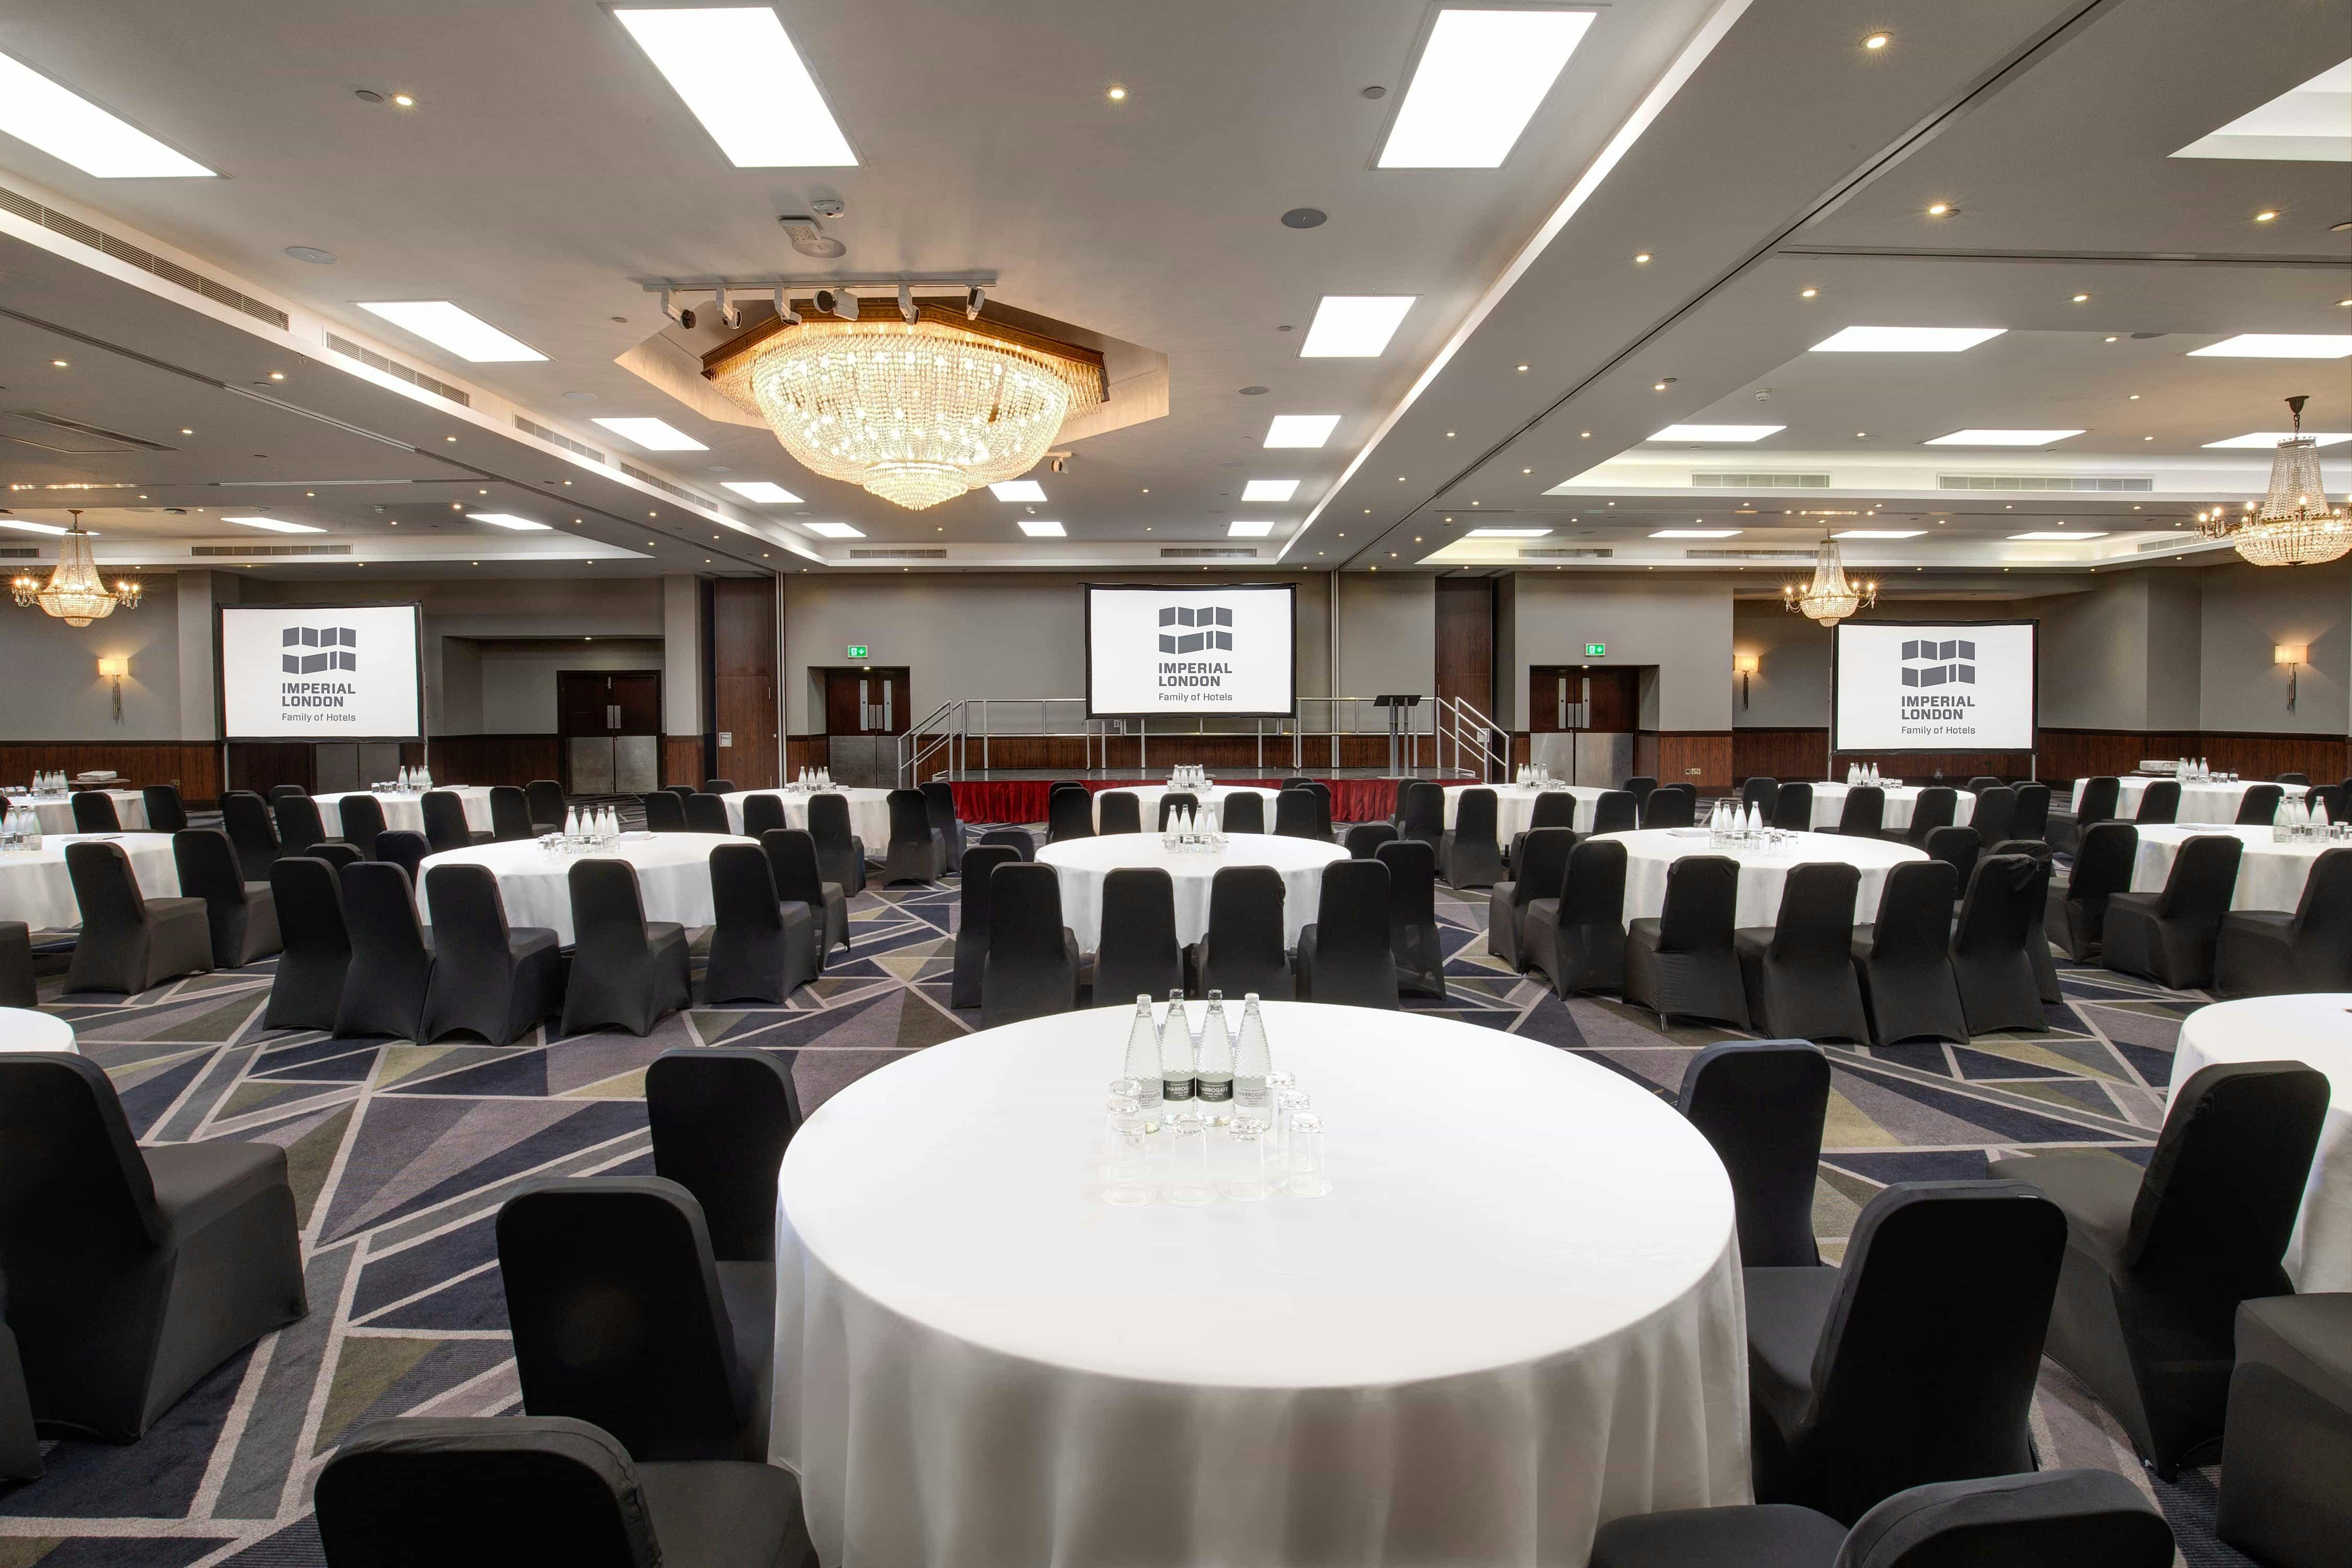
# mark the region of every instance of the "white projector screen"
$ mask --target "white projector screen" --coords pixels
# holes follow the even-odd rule
[[[1286,584],[1251,586],[1086,586],[1088,717],[1159,717],[1171,716],[1288,717],[1295,710],[1296,585]]]
[[[1833,630],[1833,746],[1839,752],[2031,752],[2037,749],[2036,621],[1915,623],[1847,621]]]
[[[422,739],[421,612],[417,604],[350,605],[221,605],[218,610],[217,641],[223,737],[236,741],[408,740]]]

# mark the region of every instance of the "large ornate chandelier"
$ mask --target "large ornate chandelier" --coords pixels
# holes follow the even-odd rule
[[[99,575],[88,534],[79,527],[79,510],[70,511],[71,526],[59,541],[59,560],[45,585],[37,574],[19,574],[11,584],[17,605],[29,608],[37,605],[48,615],[78,628],[110,616],[116,609],[135,610],[143,600],[143,585],[135,578],[122,579],[110,587]]]
[[[2236,518],[2218,508],[2196,515],[2204,538],[2229,542],[2244,560],[2260,566],[2296,565],[2326,563],[2352,552],[2352,514],[2326,504],[2315,440],[2301,435],[2300,424],[2305,395],[2285,398],[2294,418],[2294,434],[2276,447],[2265,499],[2259,508],[2250,501]]]
[[[1784,609],[1804,615],[1827,628],[1875,603],[1876,583],[1868,580],[1857,587],[1844,574],[1840,548],[1833,539],[1825,535],[1817,551],[1815,572],[1809,584],[1783,584]]]
[[[852,483],[910,510],[929,507],[981,486],[1018,478],[1044,458],[1067,417],[1102,404],[1108,391],[1100,354],[994,321],[965,318],[961,309],[925,300],[904,313],[895,301],[861,301],[858,320],[774,321],[707,357],[705,373],[736,403],[763,418],[795,459],[816,474]]]

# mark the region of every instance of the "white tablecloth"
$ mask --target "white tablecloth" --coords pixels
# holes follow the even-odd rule
[[[0,1008],[0,1052],[76,1052],[75,1034],[70,1025],[61,1018],[30,1009]]]
[[[1888,841],[1813,833],[1796,834],[1773,848],[1716,848],[1704,830],[1654,829],[1601,836],[1625,842],[1628,857],[1623,919],[1655,917],[1663,911],[1669,866],[1687,855],[1722,854],[1740,861],[1735,917],[1737,927],[1764,927],[1775,924],[1786,873],[1794,865],[1819,862],[1845,862],[1860,869],[1854,921],[1864,924],[1874,919],[1887,870],[1898,864],[1927,858],[1920,850]]]
[[[534,840],[487,844],[428,856],[421,862],[417,881],[425,895],[423,912],[430,924],[430,871],[443,864],[478,864],[488,867],[496,875],[509,925],[552,928],[564,946],[574,942],[569,881],[570,867],[585,857],[551,851]],[[625,859],[636,868],[646,921],[673,921],[690,927],[713,925],[715,915],[708,858],[719,844],[752,841],[725,836],[685,833],[626,837],[600,856]]]
[[[1286,945],[1295,945],[1301,929],[1317,919],[1323,867],[1349,857],[1336,844],[1269,834],[1233,836],[1223,853],[1179,852],[1165,849],[1156,832],[1066,840],[1039,849],[1036,860],[1054,867],[1059,879],[1065,924],[1075,933],[1084,952],[1098,948],[1104,881],[1110,870],[1125,867],[1159,867],[1171,876],[1178,940],[1188,946],[1206,933],[1213,879],[1218,869],[1231,866],[1270,866],[1281,874],[1285,890],[1284,926]]]
[[[2195,783],[2183,784],[2176,822],[2183,824],[2234,825],[2246,789],[2263,781],[2251,780],[2230,783]],[[2158,780],[2146,776],[2120,777],[2116,816],[2126,820],[2135,817],[2147,787]],[[2068,804],[2077,811],[2086,780],[2076,780]],[[2286,784],[2281,786],[2285,798],[2301,798],[2306,792],[2306,785]]]
[[[1813,783],[1811,826],[1817,829],[1833,829],[1840,824],[1849,786],[1841,783]],[[1911,825],[1918,798],[1925,786],[1885,785],[1882,826],[1886,829],[1907,829]],[[1954,824],[1967,826],[1975,808],[1975,796],[1971,792],[1955,787]]]
[[[2331,1098],[2296,1228],[2284,1258],[2284,1266],[2298,1292],[2352,1292],[2352,994],[2317,994],[2252,998],[2210,1005],[2188,1015],[2180,1029],[2168,1092],[2173,1095],[2198,1068],[2218,1062],[2298,1060],[2327,1075],[2331,1085]]]
[[[425,832],[421,793],[382,793],[373,795],[382,806],[387,830]],[[482,831],[494,829],[488,786],[444,786],[460,797],[469,829]],[[340,802],[346,795],[375,793],[360,791],[330,793],[311,796],[320,814],[322,826],[330,837],[339,837],[341,833]]]
[[[126,832],[119,835],[45,834],[41,850],[0,852],[0,920],[24,921],[35,930],[77,928],[82,922],[65,858],[66,846],[80,841],[110,840],[121,845],[128,858],[133,877],[146,898],[178,897],[180,890],[171,834]]]
[[[1244,793],[1261,797],[1262,818],[1266,832],[1272,833],[1276,820],[1276,790],[1241,786],[1212,786],[1205,792],[1195,790],[1181,792],[1192,794],[1214,829],[1222,831],[1222,810],[1223,800]],[[1146,833],[1157,831],[1160,799],[1171,791],[1164,785],[1122,786],[1122,792],[1137,796],[1141,823]],[[1093,793],[1094,826],[1100,831],[1103,795],[1113,792],[1107,790]]]
[[[71,834],[77,829],[71,797],[11,796],[7,797],[9,806],[33,805],[44,834]],[[119,824],[124,830],[140,831],[149,827],[142,792],[135,790],[110,789],[100,792],[113,798]]]
[[[2273,829],[2267,826],[2183,826],[2155,825],[2137,828],[2137,849],[2130,888],[2135,891],[2156,891],[2164,886],[2182,843],[2193,837],[2226,835],[2239,838],[2243,846],[2231,909],[2291,911],[2297,907],[2313,862],[2327,848],[2340,847],[2344,841],[2273,843]]]
[[[1330,1194],[1199,1207],[1106,1205],[1094,1181],[1106,1081],[1118,1074],[1127,1012],[1061,1014],[940,1044],[865,1076],[816,1110],[788,1147],[779,1184],[777,1353],[771,1456],[795,1469],[823,1562],[908,1568],[982,1565],[1581,1564],[1599,1522],[1651,1510],[1739,1503],[1749,1496],[1744,1316],[1729,1184],[1713,1152],[1666,1103],[1598,1064],[1496,1030],[1403,1014],[1272,1002],[1265,1009],[1273,1052],[1324,1115]]]
[[[840,795],[847,799],[852,834],[861,841],[867,855],[879,858],[887,853],[890,833],[887,790],[859,787],[842,787],[822,792]],[[730,828],[739,834],[743,831],[743,801],[754,794],[773,795],[782,801],[787,826],[798,829],[807,829],[809,795],[786,791],[751,791],[730,793],[720,797],[726,804]]]
[[[1444,825],[1450,830],[1455,824],[1461,795],[1471,787],[1489,787],[1496,796],[1497,838],[1507,847],[1516,835],[1528,830],[1537,800],[1546,792],[1516,785],[1462,785],[1444,788]],[[1597,802],[1605,790],[1595,786],[1570,786],[1563,789],[1576,803],[1573,830],[1588,834],[1593,827]]]

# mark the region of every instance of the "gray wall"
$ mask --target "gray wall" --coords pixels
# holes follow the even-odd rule
[[[180,600],[176,584],[168,576],[150,575],[142,605],[75,629],[40,611],[0,603],[0,739],[15,741],[163,741],[182,739]],[[123,721],[111,721],[110,681],[99,677],[96,661],[102,657],[128,657],[131,673],[122,681]]]
[[[658,638],[618,639],[597,637],[592,641],[480,641],[468,645],[478,653],[479,732],[496,734],[553,733],[558,729],[557,675],[564,670],[663,670],[665,648]],[[449,639],[453,654],[458,639]]]
[[[2201,724],[2205,730],[2344,734],[2352,725],[2352,557],[2322,566],[2293,568],[2221,567],[2202,574],[2202,655],[2200,688]],[[2299,670],[2297,710],[2286,711],[2287,670],[2274,666],[2273,645],[2307,646],[2309,662]]]
[[[1529,666],[1584,663],[1583,647],[1593,641],[1607,644],[1606,665],[1656,666],[1656,679],[1643,683],[1641,727],[1672,731],[1728,730],[1733,724],[1732,658],[1734,603],[1728,585],[1688,579],[1643,581],[1626,574],[1584,577],[1568,574],[1535,572],[1518,574],[1514,599],[1513,647],[1497,650],[1507,670],[1513,713],[1528,712]]]
[[[1433,576],[1358,573],[1339,577],[1339,690],[1331,695],[1367,699],[1386,693],[1417,693],[1433,700],[1435,693],[1435,580]],[[1386,731],[1385,718],[1377,710],[1365,707],[1341,713],[1338,727]],[[1309,711],[1305,718],[1310,725],[1324,722],[1320,711]],[[1416,717],[1419,729],[1429,728],[1428,708]]]

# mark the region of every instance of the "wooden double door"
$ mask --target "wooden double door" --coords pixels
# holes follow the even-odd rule
[[[567,792],[574,794],[644,794],[659,787],[662,721],[660,671],[558,671],[559,745]]]
[[[824,669],[824,676],[828,766],[836,783],[866,787],[895,787],[898,783],[898,741],[911,727],[909,669],[903,668],[849,667]]]

